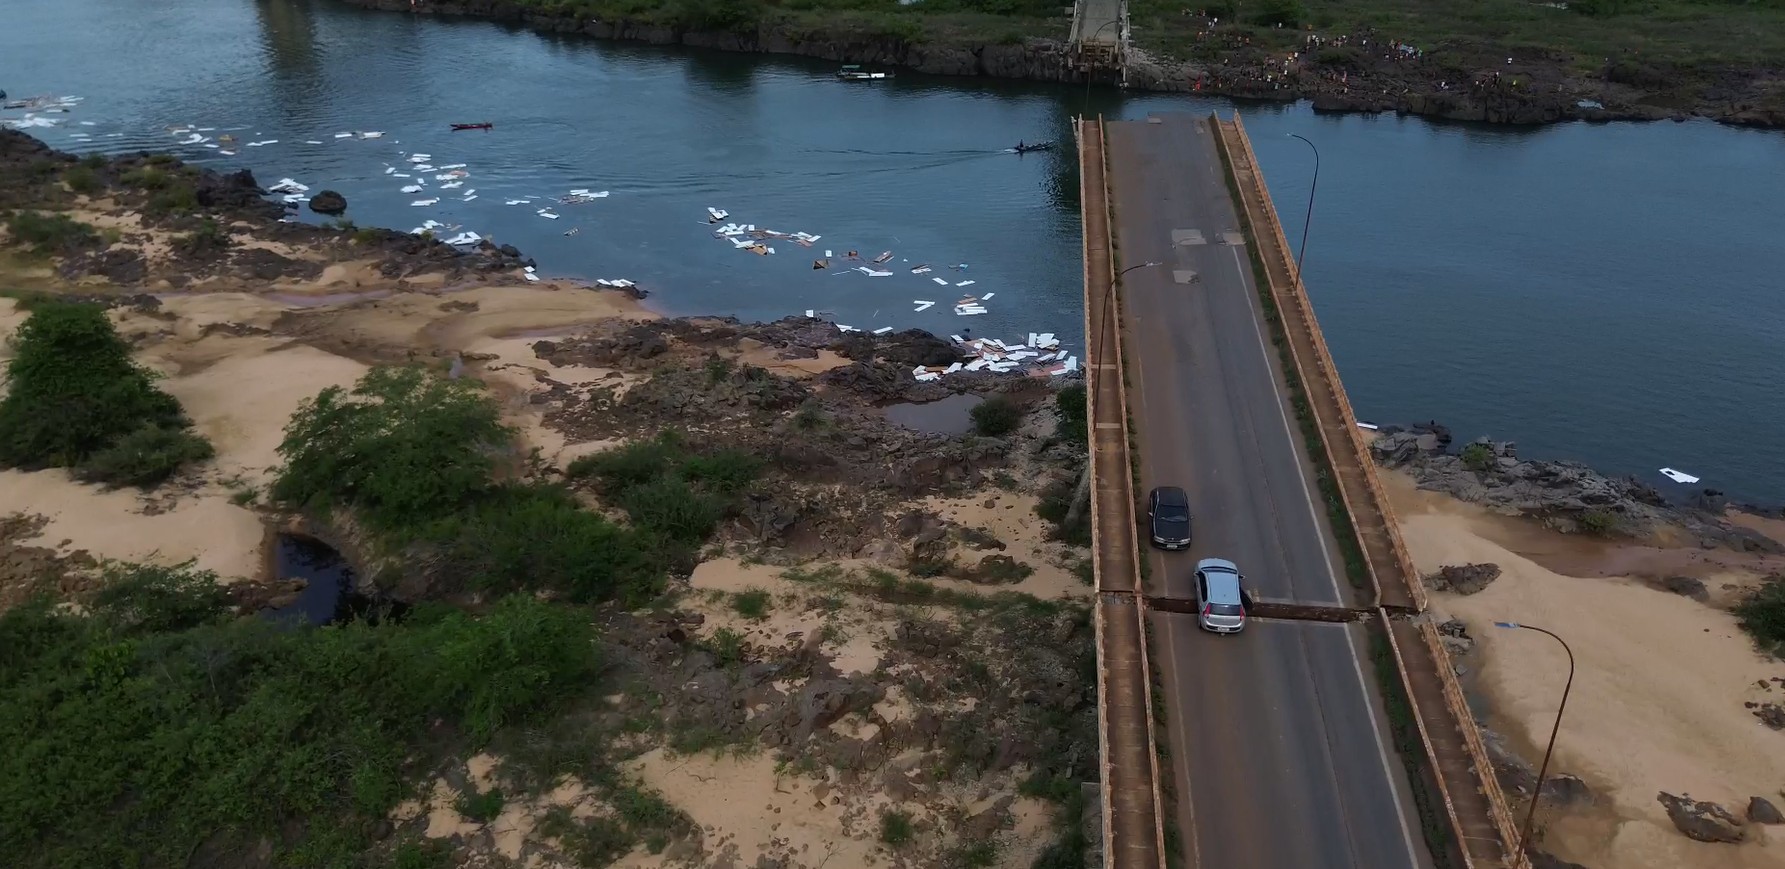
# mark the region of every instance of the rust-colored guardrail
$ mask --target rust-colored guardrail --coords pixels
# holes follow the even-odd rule
[[[1476,725],[1435,629],[1427,622],[1392,622],[1387,607],[1424,611],[1426,598],[1420,578],[1412,563],[1322,335],[1245,130],[1237,114],[1231,123],[1213,119],[1231,167],[1276,306],[1290,355],[1315,418],[1322,445],[1360,545],[1393,661],[1412,710],[1419,739],[1465,867],[1528,866],[1524,856],[1514,854],[1518,836]]]
[[[1102,120],[1081,119],[1075,129],[1080,153],[1085,265],[1087,407],[1090,447],[1092,554],[1098,597],[1094,615],[1099,662],[1099,734],[1102,763],[1103,852],[1105,869],[1162,869],[1165,852],[1162,802],[1152,711],[1151,683],[1131,471],[1119,317],[1111,243],[1106,153]]]

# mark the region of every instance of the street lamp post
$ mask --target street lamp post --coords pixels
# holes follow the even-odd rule
[[[1129,272],[1137,269],[1161,265],[1161,263],[1156,261],[1149,261],[1123,269],[1117,272],[1117,279]]]
[[[1320,162],[1320,157],[1317,147],[1308,139],[1298,134],[1292,133],[1288,136],[1299,139],[1308,145],[1314,152],[1316,163],[1308,200],[1307,213],[1304,222],[1304,229],[1296,263],[1297,276],[1299,280],[1302,273],[1302,264],[1305,257],[1305,251],[1317,187]]]
[[[1542,633],[1554,639],[1563,647],[1569,662],[1569,673],[1557,712],[1543,760],[1539,770],[1533,794],[1518,845],[1520,855],[1528,853],[1535,814],[1541,797],[1541,792],[1553,752],[1575,672],[1575,663],[1571,648],[1561,637],[1552,632],[1542,628],[1514,622],[1497,622],[1493,625],[1505,629],[1523,629]]]

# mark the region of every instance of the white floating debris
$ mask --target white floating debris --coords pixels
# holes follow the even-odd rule
[[[422,191],[425,188],[421,185],[409,185],[400,188],[400,192],[407,193],[414,193]]]
[[[1671,468],[1662,468],[1658,471],[1675,482],[1685,484],[1690,484],[1699,482],[1700,478]]]
[[[316,145],[320,145],[324,143],[319,140],[305,140],[305,144]]]
[[[445,240],[446,245],[461,246],[474,245],[483,239],[477,232],[467,231],[459,234],[449,239]]]
[[[197,144],[206,141],[208,137],[195,133],[194,133],[187,138],[181,141],[180,144],[187,145]]]
[[[883,270],[877,270],[867,267],[856,267],[855,270],[863,273],[871,277],[880,277],[891,276],[894,272]]]
[[[561,217],[557,214],[546,209],[540,209],[537,213],[542,217],[555,220]]]
[[[395,166],[386,166],[385,173],[386,175],[393,174],[397,171]]]
[[[303,192],[311,189],[306,185],[304,185],[290,178],[282,178],[280,181],[268,188],[269,192],[282,193],[290,193]]]
[[[463,186],[463,181],[452,181],[438,185],[442,189],[455,189]]]
[[[422,163],[414,166],[414,170],[424,172],[433,171],[436,167],[426,163]]]
[[[351,132],[343,132],[335,134],[334,138],[339,139],[347,138],[351,138],[354,134]]]
[[[824,252],[824,258],[833,258],[833,251],[827,248]]]
[[[964,287],[972,285],[977,282],[973,280],[965,280],[967,281],[962,281],[955,284],[956,287]]]
[[[381,131],[366,131],[359,134],[361,139],[374,139],[383,137],[385,133]]]
[[[426,163],[431,159],[431,155],[423,154],[414,154],[409,156],[408,162],[416,164]]]
[[[990,300],[995,294],[995,292],[985,293],[981,298],[983,300]]]
[[[474,193],[463,196],[461,201],[469,202],[477,199],[479,197]]]
[[[435,175],[435,179],[439,181],[448,181],[465,177],[469,174],[461,170],[455,170]]]
[[[413,177],[408,173],[393,173],[392,177],[408,179]]]
[[[525,266],[523,270],[527,273],[532,273],[536,272],[536,266]]]
[[[525,199],[510,199],[506,201],[506,205],[511,206],[526,204],[529,201]]]
[[[956,314],[962,316],[967,316],[982,315],[987,313],[987,309],[980,307],[974,307],[972,308],[956,308]]]
[[[913,302],[916,306],[914,312],[922,312],[937,304],[933,301],[917,300]]]
[[[247,147],[260,147],[273,144],[277,144],[280,140],[276,139],[271,139],[269,140],[265,140],[245,143]]]
[[[804,316],[808,318],[816,318],[815,311],[814,309],[805,309]]]
[[[412,201],[411,205],[415,207],[422,207],[429,206],[439,203],[439,198],[429,198]]]
[[[873,330],[873,334],[878,335],[885,334],[893,331],[894,327],[890,326],[886,326]]]
[[[949,283],[945,278],[936,277],[931,279],[938,285],[947,286]]]
[[[1377,425],[1365,422],[1359,421],[1356,423],[1359,428],[1371,431],[1376,431],[1380,429]]]
[[[709,223],[716,223],[724,220],[729,217],[729,212],[722,209],[712,207],[708,207],[707,210],[709,214]]]
[[[305,196],[300,193],[294,193],[284,196],[282,201],[288,204],[295,204],[309,201],[309,197]]]

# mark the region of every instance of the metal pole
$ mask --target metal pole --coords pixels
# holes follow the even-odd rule
[[[1320,157],[1317,147],[1309,139],[1291,132],[1290,136],[1299,139],[1308,145],[1314,152],[1316,163],[1308,201],[1307,213],[1304,222],[1304,229],[1297,259],[1296,268],[1298,280],[1302,273],[1302,264],[1305,257],[1305,251],[1317,187],[1320,164]]]
[[[1547,635],[1556,640],[1564,649],[1569,661],[1569,673],[1557,712],[1525,820],[1518,845],[1518,853],[1523,855],[1528,853],[1535,816],[1568,698],[1575,672],[1575,661],[1570,647],[1561,637],[1550,631],[1539,627],[1511,622],[1494,622],[1496,627],[1511,629],[1522,629],[1534,631]]]

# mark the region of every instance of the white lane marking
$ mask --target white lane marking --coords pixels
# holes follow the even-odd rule
[[[1354,671],[1365,694],[1365,707],[1371,719],[1371,727],[1386,778],[1395,796],[1396,813],[1411,866],[1422,867],[1412,835],[1410,823],[1404,808],[1409,799],[1402,791],[1400,779],[1390,762],[1390,749],[1383,736],[1381,722],[1376,719],[1374,707],[1368,702],[1371,683],[1366,680],[1361,668],[1361,654],[1350,629],[1342,625],[1336,626],[1343,628]],[[1385,625],[1384,630],[1391,629]]]
[[[1399,779],[1390,760],[1389,750],[1382,733],[1382,729],[1371,708],[1371,729],[1385,775],[1395,796],[1396,812],[1409,858],[1414,866],[1421,865],[1412,839]],[[1263,333],[1264,319],[1256,298],[1256,288],[1252,287],[1237,248],[1230,248],[1247,296],[1248,306],[1254,315],[1255,328],[1261,352],[1268,367],[1271,361]],[[1295,465],[1303,487],[1310,495],[1305,500],[1316,531],[1328,556],[1326,574],[1334,593],[1342,598],[1332,567],[1332,553],[1327,541],[1327,535],[1320,532],[1321,524],[1312,502],[1316,490],[1308,489],[1305,473],[1298,458]],[[1368,695],[1371,683],[1365,680],[1361,668],[1359,651],[1350,631],[1346,630],[1345,635],[1353,666],[1361,687]],[[1279,391],[1276,403],[1291,445],[1296,444],[1295,431],[1291,426]]]
[[[1299,455],[1293,463],[1303,490],[1307,496],[1303,498],[1325,557],[1325,574],[1336,600],[1342,602],[1344,598],[1337,582],[1333,567],[1336,557],[1326,533],[1322,533],[1322,525],[1313,503],[1319,491],[1309,486]],[[1253,319],[1261,353],[1268,371],[1275,372],[1264,335],[1264,317],[1256,297],[1256,289],[1252,285],[1236,248],[1230,248]],[[1289,443],[1293,449],[1297,443],[1296,430],[1290,423],[1281,390],[1273,389],[1274,404],[1278,410]]]

